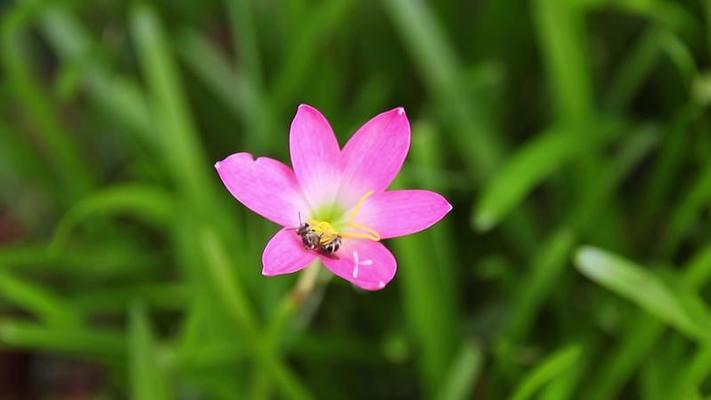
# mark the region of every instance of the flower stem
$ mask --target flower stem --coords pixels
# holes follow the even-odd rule
[[[282,339],[282,333],[294,314],[308,298],[316,286],[318,276],[321,268],[317,259],[310,265],[302,270],[296,283],[292,290],[285,294],[279,304],[278,308],[269,322],[266,328],[266,332],[265,353],[272,355],[277,355]],[[255,376],[252,385],[252,398],[269,398],[269,383],[265,372],[262,368]]]
[[[320,261],[315,261],[301,272],[299,278],[289,296],[285,300],[289,303],[291,308],[300,306],[305,301],[316,285],[317,278],[320,271]]]

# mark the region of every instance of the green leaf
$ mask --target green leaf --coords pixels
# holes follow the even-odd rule
[[[222,53],[219,47],[197,32],[190,30],[185,30],[180,36],[181,45],[178,49],[178,54],[184,62],[191,70],[216,97],[224,103],[233,114],[245,123],[245,128],[253,134],[246,135],[246,146],[254,152],[270,148],[270,140],[273,136],[270,130],[273,119],[270,115],[270,108],[266,101],[265,96],[258,84],[247,75],[236,71]]]
[[[711,245],[706,245],[703,249],[698,252],[689,262],[685,269],[682,279],[685,285],[696,290],[703,288],[707,283],[711,277]]]
[[[175,311],[182,311],[190,298],[191,291],[189,285],[182,283],[153,283],[122,285],[113,285],[109,287],[99,287],[86,290],[72,297],[71,302],[73,308],[87,314],[92,313],[124,312],[129,303],[138,299],[145,304],[153,309]]]
[[[81,329],[69,329],[53,327],[51,328],[36,324],[17,321],[3,320],[0,324],[0,345],[45,352],[67,354],[107,362],[115,365],[123,361],[125,354],[125,344],[124,337],[116,333],[85,328]]]
[[[80,322],[80,318],[72,307],[61,298],[36,284],[18,278],[5,270],[0,273],[0,297],[10,301],[25,310],[34,313],[48,325],[68,327],[78,326]]]
[[[471,398],[473,388],[477,381],[483,361],[483,355],[480,346],[473,342],[465,342],[459,350],[452,363],[446,375],[446,379],[441,388],[436,398],[440,400],[454,400]]]
[[[302,95],[297,95],[310,69],[318,58],[319,45],[326,39],[342,28],[345,21],[351,16],[353,7],[357,3],[353,0],[333,0],[310,5],[309,10],[304,17],[304,22],[297,24],[298,28],[288,46],[285,50],[284,59],[277,66],[274,79],[272,102],[277,112],[281,112],[285,108],[291,108],[291,102]]]
[[[576,253],[575,262],[578,269],[581,273],[597,283],[636,304],[661,320],[673,326],[681,332],[696,340],[708,338],[707,322],[695,319],[685,305],[685,301],[677,297],[672,290],[659,278],[651,272],[621,257],[594,247],[583,246]]]
[[[142,306],[134,304],[130,309],[128,334],[129,344],[129,374],[131,385],[132,398],[138,400],[158,400],[170,398],[164,374],[158,360],[158,352],[154,342],[153,334],[145,311]]]
[[[90,34],[72,14],[65,9],[55,4],[43,13],[41,21],[41,26],[48,41],[60,58],[67,64],[79,69],[82,82],[96,101],[109,115],[113,116],[121,123],[128,128],[129,132],[137,135],[140,141],[152,146],[159,145],[154,130],[151,112],[148,106],[146,97],[133,78],[114,75],[102,64],[100,59],[94,56],[94,48],[98,46],[93,40]]]
[[[266,347],[265,342],[266,337],[261,334],[252,307],[247,298],[242,286],[235,275],[231,271],[231,262],[224,246],[215,232],[208,228],[203,228],[200,233],[199,240],[207,263],[206,265],[211,287],[236,327],[252,345],[253,355],[278,384],[284,396],[295,399],[304,399],[312,397],[297,379],[281,362],[271,350]]]
[[[399,272],[399,285],[403,303],[404,315],[421,354],[418,361],[421,379],[420,385],[430,397],[434,395],[443,382],[457,345],[456,328],[457,321],[456,312],[450,305],[449,298],[439,272],[438,260],[432,248],[432,237],[424,233],[398,238],[393,241],[393,247],[400,263],[412,267]]]
[[[507,328],[505,337],[507,341],[506,345],[514,344],[523,338],[542,303],[551,292],[556,282],[559,282],[561,275],[566,269],[571,251],[576,243],[576,236],[573,231],[565,227],[561,227],[549,236],[541,247],[539,252],[533,260],[522,288],[517,291],[513,300],[512,310]]]
[[[660,321],[649,314],[641,311],[628,318],[623,337],[619,339],[614,349],[602,362],[607,367],[598,371],[595,375],[588,377],[590,394],[587,398],[602,400],[615,397],[626,381],[634,374],[635,370],[655,348],[664,330],[664,326]],[[709,271],[711,267],[711,247],[707,247],[692,257],[690,261],[683,266],[681,280],[682,284],[696,290],[704,286],[710,275]]]
[[[455,129],[449,130],[452,135],[452,141],[457,144],[456,149],[468,164],[471,171],[480,176],[488,176],[494,171],[501,158],[502,146],[492,127],[490,116],[486,115],[481,104],[467,95],[462,86],[463,69],[453,48],[429,3],[421,0],[391,0],[383,3],[402,40],[410,52],[414,62],[430,92],[436,97],[443,106],[440,110]]]
[[[658,38],[659,32],[657,26],[652,26],[642,33],[626,58],[622,59],[612,80],[608,87],[605,95],[604,102],[611,111],[615,112],[620,112],[624,111],[660,58],[661,51]]]
[[[33,13],[45,4],[39,2],[26,2],[3,15],[2,31],[0,37],[0,60],[2,64],[5,80],[12,89],[11,93],[15,98],[27,120],[36,127],[35,132],[44,144],[44,156],[63,185],[70,201],[84,194],[94,183],[96,179],[94,169],[90,167],[71,135],[63,126],[59,117],[60,111],[45,92],[39,78],[33,74],[33,66],[29,57],[26,28]]]
[[[533,17],[538,32],[538,38],[546,66],[550,90],[557,109],[557,116],[562,122],[577,124],[583,124],[589,122],[592,116],[593,107],[592,103],[593,95],[592,84],[588,70],[586,32],[584,25],[584,15],[580,6],[575,1],[541,0],[532,1],[533,7]],[[586,132],[581,129],[577,134]]]
[[[676,201],[676,206],[671,213],[665,241],[661,247],[661,251],[663,255],[670,255],[675,251],[686,236],[690,233],[693,226],[698,223],[698,218],[699,214],[709,207],[711,196],[711,162],[708,162],[695,178],[694,182],[689,188],[681,197],[681,199]]]
[[[257,321],[253,310],[242,285],[237,276],[233,271],[233,263],[221,240],[211,228],[204,228],[199,234],[200,243],[206,262],[206,270],[212,290],[223,304],[229,315],[245,334],[254,338],[257,334]]]
[[[152,186],[140,184],[123,184],[105,188],[95,191],[72,207],[57,226],[51,246],[55,249],[67,242],[72,230],[79,224],[88,218],[99,215],[103,216],[119,214],[127,214],[138,217],[150,224],[162,228],[169,226],[175,213],[174,201],[170,194],[163,190]]]
[[[531,397],[542,387],[556,377],[565,372],[574,365],[581,353],[581,348],[576,345],[571,345],[553,353],[540,363],[532,370],[526,373],[514,391],[511,397],[512,400],[524,400]]]
[[[530,142],[520,147],[507,161],[504,166],[487,184],[482,193],[474,215],[473,223],[479,231],[487,231],[496,225],[504,217],[516,208],[530,191],[553,172],[559,169],[577,153],[581,151],[587,151],[586,146],[581,146],[579,137],[561,129],[552,129],[535,136]]]
[[[166,168],[172,175],[174,181],[190,206],[198,210],[204,210],[206,215],[213,214],[207,210],[219,209],[221,204],[216,204],[214,197],[212,162],[208,162],[190,112],[187,99],[183,89],[178,68],[173,57],[171,46],[164,34],[162,25],[158,15],[152,7],[144,3],[133,8],[131,15],[131,30],[140,58],[142,70],[145,76],[150,95],[148,105],[154,116],[154,128],[159,144],[159,150],[164,158]]]
[[[239,61],[241,66],[245,73],[249,75],[250,79],[261,86],[262,78],[262,74],[261,57],[259,53],[259,46],[255,24],[255,15],[250,0],[225,0],[225,5],[230,24],[231,31],[234,49],[236,54],[240,54]]]
[[[695,353],[693,357],[689,358],[685,366],[679,370],[675,377],[671,393],[675,395],[680,399],[689,392],[701,391],[701,386],[708,378],[711,373],[711,341],[709,343],[701,346]]]

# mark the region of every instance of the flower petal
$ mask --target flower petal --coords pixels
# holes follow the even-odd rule
[[[372,190],[376,192],[386,189],[398,173],[408,152],[410,143],[410,125],[403,108],[397,108],[378,115],[370,120],[357,131],[343,148],[342,154],[343,170],[341,182],[341,195],[343,200],[351,203],[355,201],[366,192]]]
[[[431,226],[440,220],[453,208],[444,197],[437,193],[425,190],[397,190],[377,193],[366,200],[354,221],[360,224],[375,230],[383,239],[406,235],[421,231]]]
[[[379,290],[385,287],[393,278],[396,272],[397,266],[394,256],[382,243],[369,240],[346,240],[334,257],[321,256],[321,261],[331,272],[365,290]]]
[[[265,248],[263,253],[262,260],[263,267],[262,274],[266,276],[278,275],[292,273],[302,269],[310,264],[312,260],[318,256],[313,252],[305,249],[295,230],[287,228],[283,228],[273,236]]]
[[[279,161],[264,157],[255,160],[250,153],[236,153],[215,164],[218,173],[224,184],[233,196],[244,205],[256,213],[282,226],[298,227],[299,213],[306,214],[309,210],[303,198],[300,187],[291,169]]]
[[[291,162],[296,176],[308,201],[313,208],[317,208],[322,204],[333,202],[337,193],[340,174],[340,148],[332,129],[327,120],[319,111],[310,106],[303,104],[299,106],[290,128],[290,150]]]

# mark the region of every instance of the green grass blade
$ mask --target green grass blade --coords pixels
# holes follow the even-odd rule
[[[711,162],[709,162],[698,174],[695,180],[688,190],[684,193],[669,217],[669,224],[664,242],[660,248],[661,255],[667,256],[672,254],[690,231],[692,226],[697,223],[698,216],[701,212],[709,207],[709,200],[711,200]]]
[[[663,138],[660,148],[660,153],[653,169],[646,192],[643,196],[642,218],[649,224],[653,223],[660,217],[665,201],[676,192],[674,186],[683,170],[685,153],[689,148],[689,130],[700,113],[700,109],[694,105],[686,105],[676,111],[674,117],[670,123],[666,134]]]
[[[0,247],[0,266],[4,267],[48,274],[64,274],[82,278],[103,279],[110,277],[117,278],[154,271],[158,263],[157,255],[142,252],[131,244],[120,242],[106,242],[91,246],[83,246],[81,253],[71,249],[63,249],[51,250],[44,244],[31,244]]]
[[[214,232],[206,228],[201,233],[200,241],[207,261],[207,271],[211,285],[226,310],[241,332],[253,345],[254,354],[258,361],[262,363],[266,371],[272,375],[285,397],[296,399],[303,399],[311,397],[303,386],[266,346],[263,338],[260,334],[257,320],[245,294],[235,275],[230,272],[230,262],[224,247]]]
[[[504,143],[500,138],[498,127],[482,102],[467,93],[464,82],[464,68],[458,60],[453,48],[437,21],[432,8],[423,0],[392,0],[383,4],[411,55],[419,73],[435,101],[435,105],[441,117],[447,124],[445,132],[450,135],[450,140],[471,174],[475,179],[474,184],[493,175],[503,156]],[[525,251],[529,251],[535,243],[536,233],[528,211],[524,208],[513,216],[510,225],[506,225],[507,233],[515,237],[514,243]]]
[[[683,283],[687,286],[695,290],[699,290],[704,287],[711,277],[711,245],[707,245],[693,257],[686,268],[682,278]]]
[[[65,64],[74,66],[78,68],[82,82],[92,97],[108,114],[116,117],[118,121],[128,128],[128,132],[135,134],[140,141],[152,147],[159,145],[153,124],[153,118],[144,94],[132,78],[111,73],[94,54],[94,50],[97,46],[87,29],[70,13],[65,9],[56,5],[49,8],[42,13],[41,26],[48,41]]]
[[[447,296],[442,293],[443,288],[430,249],[430,242],[424,234],[399,238],[392,242],[401,268],[398,274],[405,314],[411,331],[421,352],[419,366],[424,391],[433,395],[442,382],[453,355],[457,332],[451,328],[455,322],[453,312],[444,303]]]
[[[517,343],[523,338],[542,303],[553,289],[553,285],[558,281],[561,274],[565,269],[571,251],[576,242],[576,234],[568,228],[562,227],[552,234],[541,248],[533,261],[529,271],[528,277],[524,280],[525,284],[513,299],[512,311],[507,325],[504,345],[508,347]]]
[[[32,73],[33,69],[28,59],[27,48],[23,44],[27,38],[24,32],[32,14],[28,9],[37,6],[27,2],[26,8],[18,7],[3,16],[0,29],[0,44],[2,51],[0,58],[3,64],[6,80],[28,120],[35,124],[45,149],[52,151],[44,151],[44,156],[58,175],[70,197],[80,196],[90,188],[96,179],[82,156],[76,144],[71,140],[71,136],[62,125],[50,97],[43,91],[39,83]]]
[[[125,311],[132,301],[139,301],[154,310],[182,311],[190,298],[191,290],[185,283],[153,283],[111,287],[105,287],[83,291],[71,298],[72,308],[86,314],[101,313],[121,313]]]
[[[55,249],[67,242],[72,230],[86,219],[98,216],[110,216],[121,214],[137,217],[151,225],[163,228],[170,226],[175,212],[174,201],[170,194],[161,189],[152,186],[140,184],[124,184],[103,188],[92,193],[72,207],[58,224],[54,234],[52,245]]]
[[[641,34],[634,47],[628,56],[622,60],[621,64],[606,92],[604,100],[606,108],[615,112],[620,112],[624,111],[644,81],[649,75],[659,59],[661,54],[658,37],[660,33],[656,27],[651,27]]]
[[[353,6],[357,3],[353,0],[335,0],[311,5],[309,12],[304,16],[306,20],[299,24],[298,29],[287,49],[274,78],[272,102],[275,111],[279,114],[285,110],[293,108],[292,102],[296,102],[303,95],[298,95],[304,84],[310,69],[315,63],[320,45],[324,39],[330,37],[339,29],[343,29],[344,22],[351,14]]]
[[[117,333],[83,329],[65,329],[51,328],[36,324],[17,321],[3,320],[0,324],[0,346],[10,346],[29,350],[72,355],[117,365],[123,362],[125,354],[125,344],[124,337]]]
[[[497,140],[488,117],[482,114],[484,109],[472,99],[467,97],[461,86],[462,70],[452,47],[438,24],[428,3],[421,0],[391,0],[383,3],[413,59],[430,92],[435,95],[442,107],[442,113],[452,120],[455,129],[451,132],[453,141],[472,170],[481,176],[487,176],[491,174],[501,158],[502,146]]]
[[[481,195],[473,217],[473,224],[480,231],[487,231],[495,226],[503,218],[520,204],[524,198],[535,186],[568,161],[577,153],[588,148],[580,144],[578,138],[566,132],[556,129],[552,129],[535,136],[530,142],[525,144],[509,158],[502,169],[488,182]]]
[[[207,271],[212,286],[215,292],[224,304],[226,309],[231,315],[234,321],[238,323],[244,334],[249,335],[253,337],[257,335],[257,322],[255,314],[245,292],[236,275],[232,271],[231,262],[219,238],[214,231],[205,228],[200,234],[200,244],[205,256]]]
[[[472,342],[468,342],[463,344],[453,361],[451,366],[448,371],[446,379],[436,397],[439,400],[455,400],[471,398],[471,394],[480,374],[483,361],[483,356],[480,346]]]
[[[245,135],[248,150],[257,153],[271,148],[272,133],[270,111],[263,92],[256,82],[240,71],[236,72],[214,44],[194,31],[189,30],[182,33],[180,37],[181,45],[178,49],[178,54],[185,63],[193,72],[227,107],[236,117],[245,122],[245,130],[250,133]]]
[[[460,292],[458,284],[457,258],[452,256],[456,251],[453,245],[455,241],[455,235],[450,216],[422,234],[430,241],[435,259],[441,285],[441,291],[442,303],[456,319],[461,319],[459,306]],[[444,148],[438,139],[440,134],[433,126],[425,122],[418,122],[413,128],[409,169],[414,166],[420,167],[422,171],[429,171],[444,170],[446,165]],[[431,175],[426,174],[419,179],[412,179],[408,181],[408,187],[418,187],[436,191],[440,191],[438,179]]]
[[[511,400],[525,400],[530,398],[542,387],[556,377],[563,373],[574,364],[581,354],[581,350],[579,346],[571,345],[555,352],[542,361],[532,370],[528,372],[514,390],[511,396]]]
[[[680,370],[674,380],[671,392],[675,398],[684,399],[689,393],[697,390],[701,393],[701,387],[707,379],[711,373],[711,343],[704,345],[698,349],[687,365]]]
[[[227,367],[241,361],[247,361],[250,354],[243,346],[238,343],[201,343],[195,346],[181,348],[179,351],[167,352],[166,358],[171,370],[181,373],[185,373],[203,370],[209,371],[215,368]]]
[[[591,384],[587,386],[587,392],[584,398],[592,400],[602,400],[614,398],[627,380],[647,354],[652,351],[663,331],[664,327],[657,319],[646,313],[638,313],[629,319],[627,332],[617,345],[612,355],[604,359],[603,363],[604,367],[589,377]]]
[[[155,113],[155,128],[168,169],[191,205],[197,210],[206,210],[216,206],[213,197],[213,175],[208,173],[214,164],[207,161],[191,118],[183,89],[180,84],[179,75],[168,43],[157,15],[150,6],[143,4],[134,8],[131,15],[131,30],[139,53],[142,69],[145,75],[151,94],[149,105]]]
[[[581,353],[574,364],[565,371],[552,379],[541,391],[538,397],[541,400],[557,400],[574,399],[575,390],[586,382],[587,374],[591,363],[590,361],[591,355],[595,353],[591,347],[581,347]]]
[[[252,9],[251,0],[225,0],[228,15],[231,26],[232,41],[242,70],[249,76],[250,80],[260,87],[262,86],[262,72],[261,59],[254,18],[254,13]]]
[[[502,342],[504,368],[511,351],[528,333],[534,317],[547,298],[551,296],[553,285],[558,282],[568,263],[569,258],[578,237],[587,234],[592,224],[604,210],[602,206],[607,203],[625,177],[645,154],[651,149],[649,136],[644,130],[631,136],[625,144],[622,153],[604,170],[599,172],[597,179],[591,187],[591,193],[573,208],[566,223],[549,235],[537,249],[527,275],[522,281],[522,286],[513,296],[511,309],[512,313],[509,317]]]
[[[628,134],[617,157],[603,169],[604,173],[597,173],[593,180],[584,189],[584,193],[576,206],[571,209],[568,222],[579,229],[588,231],[595,227],[601,214],[605,211],[607,206],[612,199],[622,183],[659,144],[657,131],[647,126],[642,126],[635,129],[633,134]]]
[[[533,4],[533,17],[537,28],[547,70],[547,74],[558,116],[564,123],[583,124],[590,120],[593,107],[592,101],[593,93],[589,76],[586,55],[586,45],[584,33],[584,22],[582,9],[578,3],[572,1],[562,2],[555,0],[535,0]]]
[[[668,286],[652,273],[629,261],[606,251],[592,247],[583,246],[577,251],[575,259],[576,266],[581,273],[600,285],[633,302],[651,314],[673,326],[681,332],[696,340],[703,339],[708,335],[706,328],[706,321],[698,321],[685,307],[683,301],[678,298]]]
[[[258,104],[255,100],[253,93],[255,89],[251,87],[251,82],[235,72],[229,62],[223,55],[217,46],[195,31],[189,30],[182,33],[180,37],[181,46],[177,50],[179,55],[200,80],[213,91],[236,116],[242,118],[249,118],[249,114],[256,111]]]
[[[135,304],[130,308],[128,333],[129,347],[128,351],[130,360],[129,370],[132,398],[138,400],[158,400],[171,398],[165,380],[165,375],[158,361],[158,353],[145,309],[141,306]]]
[[[624,337],[620,340],[611,354],[603,359],[602,364],[606,366],[596,375],[589,377],[590,383],[587,398],[591,399],[602,400],[615,397],[626,381],[631,377],[635,370],[649,353],[653,351],[663,332],[664,325],[647,313],[638,313],[630,318]],[[697,253],[684,267],[681,282],[694,289],[702,288],[711,276],[705,272],[711,267],[711,250],[707,248]]]
[[[673,33],[668,31],[662,31],[659,39],[663,50],[675,66],[683,82],[689,89],[694,78],[698,75],[699,71],[691,51],[679,37]]]
[[[27,137],[4,123],[0,122],[0,184],[4,182],[15,187],[19,185],[13,180],[20,180],[25,183],[31,182],[52,195],[54,200],[61,201],[61,185],[54,182],[49,171],[44,166],[37,151],[31,145]],[[13,207],[14,193],[7,193],[3,191],[0,196],[8,206]],[[14,215],[21,215],[17,211]]]
[[[10,272],[2,271],[0,274],[0,296],[23,309],[34,314],[47,325],[62,327],[75,327],[79,325],[81,318],[77,315],[72,307],[62,299],[41,286],[13,276]]]

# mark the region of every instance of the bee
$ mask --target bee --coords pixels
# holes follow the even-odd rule
[[[312,229],[309,223],[305,222],[300,225],[296,230],[298,235],[300,236],[305,247],[310,250],[315,250],[318,248],[320,240],[320,235],[316,231]]]
[[[325,255],[332,255],[337,252],[341,245],[342,241],[342,237],[338,234],[332,235],[327,238],[325,234],[321,234],[318,250],[321,253]]]
[[[325,231],[311,225],[307,222],[300,223],[299,227],[295,231],[300,237],[305,248],[311,250],[317,251],[317,252],[327,256],[333,255],[340,248],[342,241],[342,236],[333,230]]]

